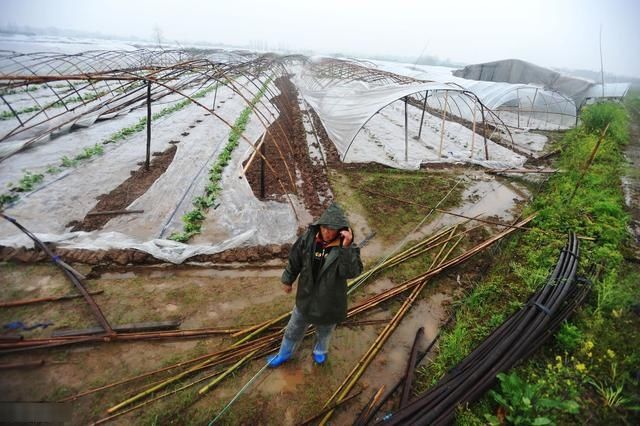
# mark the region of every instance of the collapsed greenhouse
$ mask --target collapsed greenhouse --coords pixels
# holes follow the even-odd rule
[[[300,183],[335,148],[343,163],[375,162],[401,169],[416,169],[431,163],[471,163],[492,168],[520,167],[543,149],[546,138],[525,130],[570,128],[575,122],[575,105],[559,93],[523,84],[484,82],[457,78],[426,80],[395,73],[354,61],[285,57],[221,51],[197,57],[181,51],[138,51],[128,52],[100,51],[71,55],[3,53],[0,62],[2,85],[2,112],[0,150],[3,168],[0,184],[10,190],[2,195],[6,213],[18,217],[44,240],[83,250],[137,249],[163,260],[179,263],[193,256],[211,254],[235,247],[289,242],[301,218],[317,212],[327,195],[319,191],[323,200],[306,200]],[[134,197],[106,210],[140,210],[145,212],[102,216],[95,227],[80,225],[99,210],[94,200],[116,190],[141,160],[148,170],[152,153],[165,163],[157,181]],[[290,74],[300,96],[296,107],[304,113],[304,127],[314,134],[312,115],[318,118],[334,147],[323,147],[312,137],[307,148],[316,162],[303,167],[292,140],[290,108],[275,103],[277,97],[291,101],[281,86]],[[203,203],[210,212],[197,227],[204,230],[186,245],[167,239],[182,232],[182,217],[190,213],[194,202]],[[259,164],[261,175],[287,203],[254,195],[245,174]],[[6,248],[30,245],[8,222],[0,225],[0,244]],[[243,109],[247,120],[236,150],[225,145],[228,132]],[[217,166],[215,188],[206,189],[208,173],[222,153],[228,158],[224,167]],[[265,157],[264,149],[274,148],[278,155]]]
[[[455,321],[458,300],[496,261],[494,248],[510,235],[531,230],[535,214],[524,210],[534,189],[557,172],[546,160],[559,152],[548,142],[576,124],[581,102],[539,81],[480,81],[452,75],[451,70],[410,64],[222,50],[139,50],[72,53],[0,53],[0,257],[13,292],[2,306],[22,317],[7,324],[32,334],[6,334],[0,352],[20,366],[6,376],[20,384],[9,392],[18,399],[25,394],[75,407],[74,422],[201,423],[224,416],[232,424],[325,424],[332,415],[338,424],[371,424],[381,418],[385,401],[401,390],[395,421],[423,421],[423,413],[437,407],[433,420],[448,422],[457,408],[482,394],[496,381],[496,373],[508,370],[542,345],[586,297],[591,285],[577,276],[581,239],[571,232],[565,246],[543,248],[557,263],[529,279],[545,286],[525,304],[528,288],[511,305],[513,316],[491,315],[485,328],[496,330],[430,393],[411,399],[413,372],[437,343],[443,328]],[[295,238],[336,199],[349,205],[348,215],[366,270],[348,283],[349,307],[346,321],[336,329],[330,370],[297,360],[285,368],[265,373],[264,357],[278,350],[291,309],[293,295],[279,293],[282,271]],[[38,303],[68,301],[67,280],[72,282],[86,303],[65,306]],[[58,356],[40,376],[34,365],[42,349]],[[580,98],[602,97],[596,84],[585,87]],[[607,88],[606,97],[625,96],[623,86]],[[53,288],[55,298],[31,297]],[[24,277],[14,265],[34,266]],[[39,321],[34,332],[20,321]],[[455,389],[441,402],[442,387]],[[307,344],[300,349],[302,359],[312,351]],[[354,400],[359,407],[335,411]],[[525,179],[504,178],[511,173],[529,176]],[[28,383],[44,383],[35,392]]]

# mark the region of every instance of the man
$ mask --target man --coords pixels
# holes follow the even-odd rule
[[[290,251],[287,265],[281,279],[284,291],[290,294],[294,281],[298,278],[296,301],[290,320],[286,328],[281,346],[278,354],[268,358],[268,366],[277,367],[290,359],[303,337],[308,324],[313,324],[316,328],[316,340],[313,351],[313,359],[317,365],[326,363],[330,337],[336,325],[347,317],[347,279],[356,277],[361,273],[363,268],[358,247],[353,242],[353,233],[340,206],[334,203],[321,215],[293,245]]]

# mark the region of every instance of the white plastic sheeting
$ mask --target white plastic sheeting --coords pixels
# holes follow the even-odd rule
[[[469,163],[491,168],[521,167],[527,159],[487,139],[488,160],[485,156],[484,138],[458,123],[447,121],[442,132],[442,118],[425,112],[424,120],[421,133],[419,128],[422,117],[421,109],[410,105],[407,110],[408,134],[407,146],[405,152],[404,125],[404,102],[400,100],[393,103],[375,115],[357,135],[345,161],[362,162],[375,162],[396,168],[417,170],[422,164],[435,163],[451,163],[456,164]]]
[[[157,258],[178,264],[195,254],[212,254],[234,247],[259,244],[282,244],[294,238],[298,225],[294,211],[288,203],[263,203],[256,200],[245,180],[238,179],[240,164],[252,151],[246,141],[241,141],[224,173],[220,198],[222,205],[216,210],[210,209],[204,228],[203,236],[193,244],[187,245],[158,238],[165,228],[164,239],[172,232],[182,230],[181,218],[183,213],[191,209],[194,196],[202,195],[210,163],[227,142],[229,129],[196,105],[190,106],[154,123],[152,129],[152,151],[166,150],[171,140],[180,140],[175,158],[167,170],[146,193],[131,204],[128,208],[146,210],[142,215],[127,215],[114,218],[101,231],[68,233],[67,222],[83,218],[96,202],[95,198],[101,194],[108,193],[122,182],[144,157],[146,134],[141,132],[118,144],[103,155],[46,184],[46,188],[27,195],[4,212],[46,241],[59,242],[59,247],[97,250],[134,248],[151,254]],[[233,123],[247,103],[229,89],[223,88],[218,91],[216,114]],[[0,223],[0,245],[15,247],[33,246],[20,231],[8,222]],[[255,143],[265,128],[252,113],[244,134]],[[269,101],[267,92],[258,106],[270,122],[279,114]],[[76,131],[48,142],[48,152],[75,136]],[[201,102],[210,105],[215,94],[211,93]],[[94,128],[78,130],[90,138]],[[27,150],[15,158],[31,154]],[[37,163],[37,154],[29,162]],[[181,135],[186,130],[190,135]],[[208,225],[215,222],[215,227]]]
[[[445,83],[451,83],[470,91],[474,93],[486,107],[494,111],[505,125],[516,128],[549,130],[566,129],[575,126],[576,106],[574,101],[567,96],[529,84],[516,84],[505,82],[472,80],[455,76],[453,68],[395,63],[383,61],[374,61],[379,68],[399,74],[422,80],[429,80]],[[453,106],[452,113],[471,122],[473,107],[468,104],[468,98],[463,98],[455,93],[450,93],[450,98]],[[428,102],[429,106],[435,108],[442,107],[436,98]],[[455,105],[463,105],[467,103],[466,107],[455,108]],[[486,118],[491,121],[491,117]]]
[[[585,93],[585,98],[589,99],[594,98],[621,98],[625,96],[630,88],[631,84],[629,83],[605,83],[604,87],[604,91],[601,83],[593,86]]]
[[[386,106],[405,96],[428,90],[455,90],[450,86],[439,83],[420,83],[397,86],[372,86],[360,81],[353,81],[342,84],[328,81],[325,89],[313,89],[313,86],[318,87],[315,78],[303,75],[297,77],[294,81],[305,100],[315,111],[322,121],[329,136],[336,146],[340,154],[344,157],[348,150],[351,143],[359,131],[371,117]]]
[[[593,85],[593,82],[581,78],[569,76],[525,61],[514,59],[503,60],[485,63],[469,65],[460,70],[454,71],[453,75],[470,80],[476,80],[481,81],[531,84],[548,90],[560,93],[575,100],[579,98],[583,92]]]

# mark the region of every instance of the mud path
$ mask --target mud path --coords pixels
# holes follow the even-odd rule
[[[630,115],[630,138],[629,142],[625,148],[625,155],[630,165],[628,174],[623,180],[623,187],[625,198],[625,202],[630,211],[631,217],[631,228],[635,236],[636,245],[640,246],[640,111],[631,108]]]
[[[247,180],[257,198],[263,200],[273,199],[280,200],[285,196],[279,181],[285,183],[285,190],[296,192],[301,195],[306,207],[313,216],[319,216],[328,205],[331,200],[326,199],[321,201],[318,195],[326,193],[329,186],[326,169],[322,166],[313,164],[310,157],[301,112],[299,107],[297,90],[289,78],[281,77],[274,81],[281,94],[271,100],[281,113],[276,121],[270,125],[262,147],[262,152],[276,172],[276,176],[271,169],[263,165],[259,157],[255,158],[246,173]],[[287,170],[287,166],[296,182],[296,188],[286,188],[290,180]]]

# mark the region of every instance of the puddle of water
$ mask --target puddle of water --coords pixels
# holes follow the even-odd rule
[[[526,200],[526,192],[518,188],[514,188],[514,184],[505,184],[492,177],[485,177],[474,181],[463,193],[464,204],[448,210],[452,212],[470,217],[477,217],[482,218],[497,217],[505,223],[514,218],[513,212],[517,202]],[[407,240],[420,240],[447,226],[464,222],[466,219],[446,214],[440,214],[435,220],[410,235]]]
[[[429,344],[437,334],[440,326],[445,319],[445,313],[442,303],[451,299],[446,293],[437,293],[425,299],[416,302],[378,354],[362,376],[358,383],[367,389],[346,410],[337,412],[333,420],[335,424],[350,424],[374,392],[383,385],[388,389],[395,385],[405,372],[410,350],[414,340],[416,332],[420,327],[424,327],[424,335],[419,346],[419,351],[424,351]]]
[[[259,387],[260,392],[269,395],[278,395],[296,392],[298,386],[304,385],[306,375],[304,369],[300,364],[300,360],[296,358],[296,362],[273,370]]]
[[[133,272],[123,272],[125,273],[117,272],[106,272],[101,274],[100,278],[102,279],[109,280],[120,280],[131,279],[136,277],[136,274]]]
[[[365,283],[364,285],[366,289],[366,293],[370,295],[378,294],[393,287],[398,285],[394,283],[388,278],[380,278],[369,284]]]
[[[361,256],[363,261],[373,260],[384,255],[389,248],[388,245],[384,244],[378,237],[374,236],[361,250]],[[348,214],[349,221],[356,235],[356,240],[361,241],[371,234],[373,231],[370,227],[365,217],[350,210]]]

